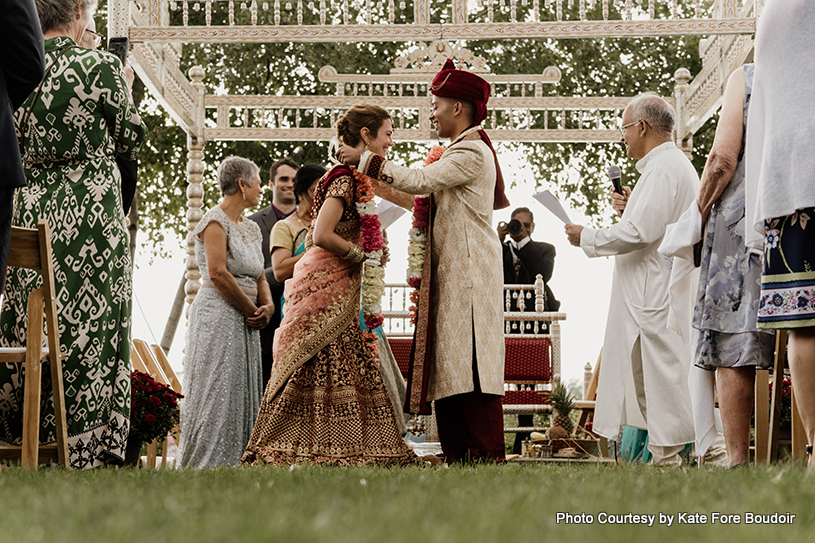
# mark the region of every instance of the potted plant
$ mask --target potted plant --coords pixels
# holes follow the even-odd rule
[[[151,442],[155,439],[163,438],[179,423],[179,407],[178,400],[184,397],[167,386],[157,382],[148,374],[138,371],[131,371],[131,389],[132,393],[130,421],[131,425],[128,441],[125,461],[126,465],[137,465],[143,442]]]

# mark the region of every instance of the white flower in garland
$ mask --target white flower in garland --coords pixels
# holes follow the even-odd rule
[[[371,178],[355,170],[354,174],[357,181],[356,196],[356,208],[360,217],[361,229],[361,244],[365,254],[362,277],[362,310],[365,324],[369,331],[377,328],[383,324],[384,320],[382,316],[381,301],[385,289],[384,270],[381,263],[384,252],[384,242],[377,213],[377,207],[373,200],[374,194]],[[370,342],[375,341],[376,335],[365,337]],[[375,344],[371,348],[377,350]]]

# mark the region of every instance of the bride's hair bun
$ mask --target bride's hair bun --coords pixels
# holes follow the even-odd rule
[[[375,137],[385,120],[391,119],[389,113],[383,108],[373,105],[357,105],[349,109],[344,115],[339,117],[336,123],[337,134],[339,139],[342,144],[354,147],[360,143],[361,139],[360,131],[363,127],[368,129]]]

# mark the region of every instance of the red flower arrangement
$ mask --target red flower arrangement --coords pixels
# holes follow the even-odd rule
[[[779,428],[791,428],[792,424],[792,413],[791,404],[792,400],[791,393],[791,386],[792,386],[790,378],[785,376],[782,383],[781,396],[780,417]],[[769,381],[769,387],[770,397],[772,397],[773,380]]]
[[[179,409],[178,400],[184,397],[167,386],[157,382],[148,374],[138,371],[131,371],[131,385],[132,395],[130,420],[131,424],[130,435],[131,440],[139,440],[150,442],[158,438],[163,438],[179,421]]]
[[[373,179],[352,167],[356,181],[356,206],[360,219],[361,245],[366,257],[363,268],[362,277],[362,295],[361,305],[365,326],[362,332],[366,345],[370,348],[374,358],[378,360],[378,335],[372,331],[384,324],[384,318],[382,314],[381,299],[384,292],[384,270],[381,264],[384,251],[384,240],[374,198],[375,192]]]

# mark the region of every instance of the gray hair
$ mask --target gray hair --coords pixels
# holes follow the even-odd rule
[[[639,95],[632,100],[629,105],[632,109],[632,114],[635,121],[642,120],[646,121],[653,131],[659,136],[669,140],[672,136],[675,124],[675,114],[674,110],[668,102],[656,94],[648,92]]]
[[[81,6],[82,14],[94,13],[98,4],[98,0],[35,0],[35,2],[41,26],[43,33],[53,30],[67,30],[71,23],[76,20],[76,10],[77,6]]]
[[[259,174],[259,167],[252,161],[241,157],[231,156],[223,160],[218,169],[218,180],[222,195],[226,196],[234,194],[239,191],[239,180],[243,179],[244,183],[248,185],[255,176]]]

